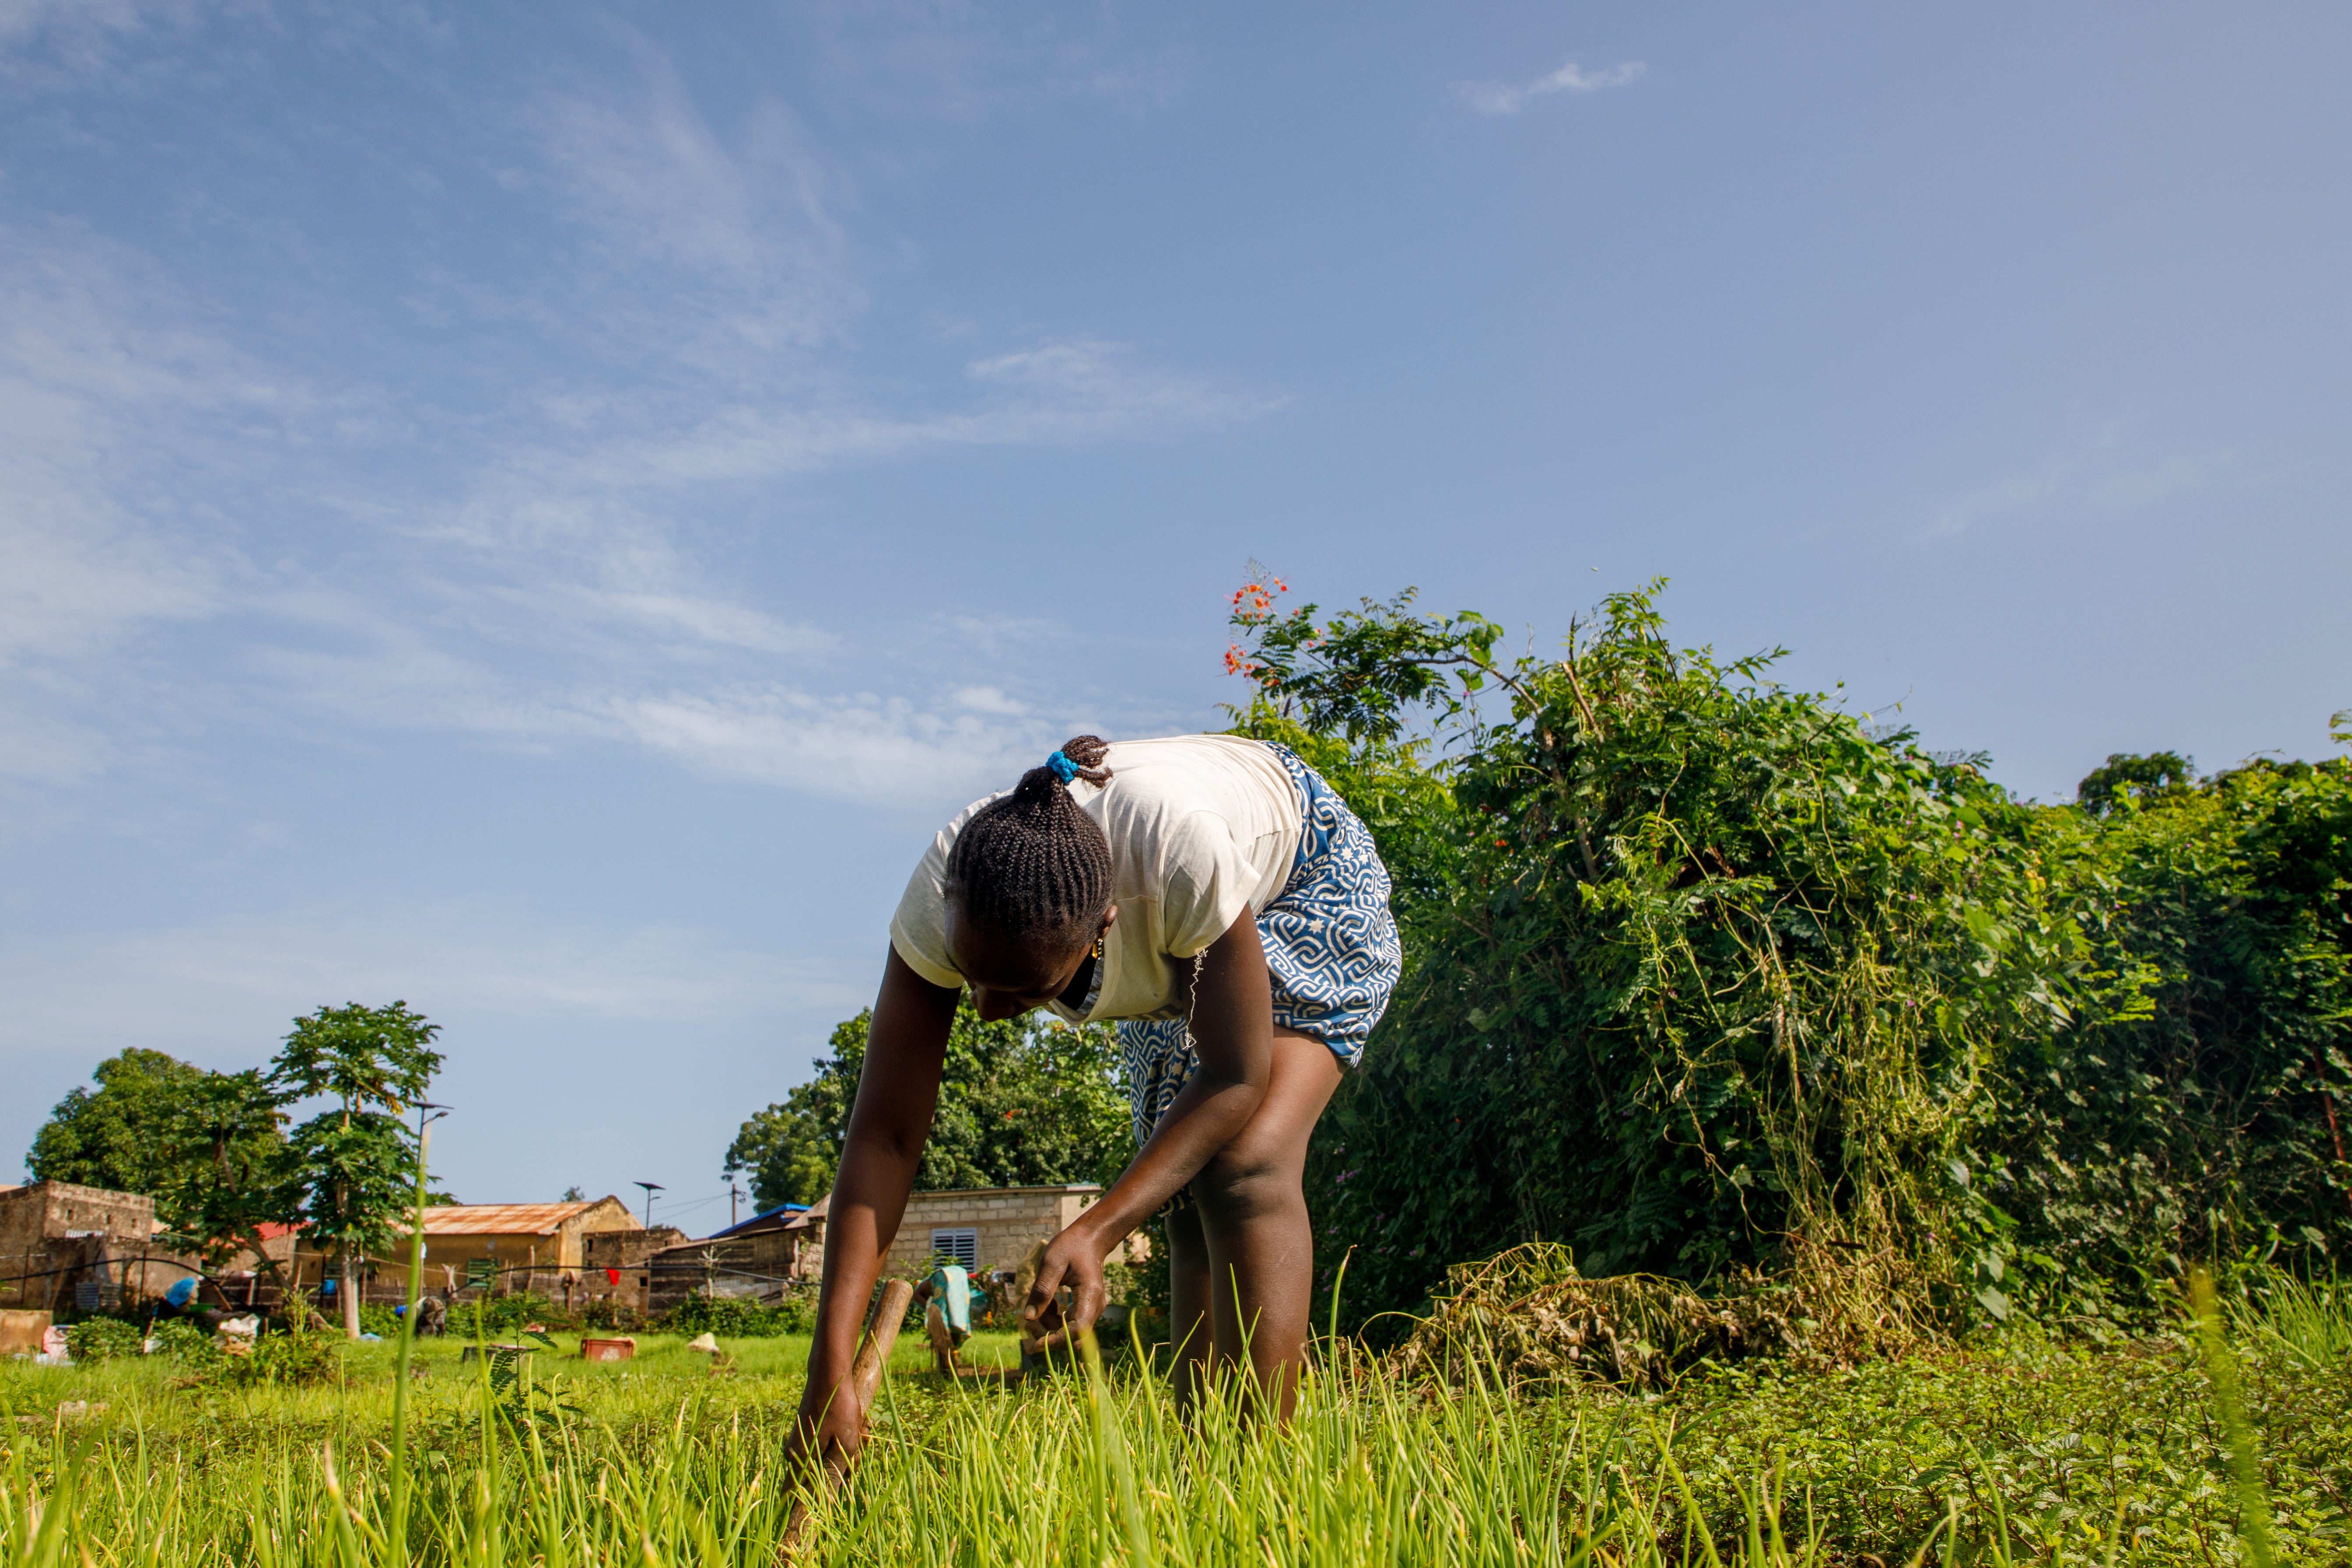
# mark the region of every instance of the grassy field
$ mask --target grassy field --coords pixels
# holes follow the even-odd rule
[[[1016,1390],[941,1383],[919,1343],[901,1344],[856,1486],[817,1510],[801,1560],[841,1563],[2240,1563],[2263,1558],[2242,1529],[2246,1497],[2269,1516],[2273,1560],[2299,1564],[2352,1560],[2352,1321],[2326,1312],[2240,1321],[2223,1370],[2242,1389],[2250,1494],[2228,1467],[2231,1431],[2199,1340],[2180,1334],[2095,1347],[2018,1331],[1978,1348],[1816,1376],[1762,1363],[1688,1378],[1667,1397],[1636,1402],[1597,1389],[1533,1398],[1399,1385],[1369,1363],[1341,1359],[1317,1375],[1288,1430],[1247,1432],[1223,1408],[1187,1429],[1150,1377],[1057,1378]],[[155,1358],[73,1369],[0,1366],[0,1564],[589,1563],[765,1563],[774,1560],[787,1510],[776,1455],[807,1352],[805,1340],[736,1341],[734,1369],[714,1376],[705,1356],[656,1335],[632,1364],[591,1366],[563,1353],[535,1356],[530,1421],[451,1345],[425,1345],[411,1404],[406,1550],[391,1542],[391,1346],[353,1347],[338,1383],[311,1388],[197,1386]],[[1010,1341],[983,1334],[970,1348],[982,1364],[1011,1361]]]

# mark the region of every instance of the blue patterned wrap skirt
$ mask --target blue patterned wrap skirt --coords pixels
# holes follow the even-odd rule
[[[1358,1066],[1369,1034],[1386,1008],[1401,971],[1402,945],[1389,905],[1392,883],[1368,829],[1325,782],[1286,747],[1269,744],[1300,794],[1304,826],[1292,873],[1280,894],[1255,917],[1273,983],[1273,1023],[1321,1039],[1345,1066]],[[1144,1142],[1200,1063],[1185,1018],[1121,1020],[1118,1026],[1138,1143]]]

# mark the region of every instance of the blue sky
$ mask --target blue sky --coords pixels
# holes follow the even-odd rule
[[[2325,755],[2329,711],[2352,704],[2352,441],[2351,13],[2339,6],[924,5],[562,6],[0,0],[0,1142],[14,1158],[51,1103],[110,1051],[138,1043],[224,1068],[264,1060],[297,1011],[402,996],[446,1026],[443,1170],[477,1202],[666,1182],[689,1227],[724,1213],[719,1158],[740,1117],[781,1093],[874,984],[888,909],[935,821],[1080,728],[1133,736],[1215,724],[1225,598],[1254,556],[1326,605],[1408,585],[1552,638],[1601,592],[1664,573],[1677,635],[1737,653],[1784,643],[1787,678],[1915,722],[1936,747],[1987,750],[2012,788],[2053,799],[2112,750]]]

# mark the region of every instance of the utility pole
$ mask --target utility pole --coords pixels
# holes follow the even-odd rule
[[[746,1195],[739,1187],[730,1182],[730,1227],[731,1230],[737,1222],[737,1203],[740,1198]]]
[[[416,1333],[423,1289],[422,1274],[427,1249],[424,1228],[426,1202],[430,1126],[449,1114],[450,1107],[420,1100],[416,1105],[419,1116],[416,1152],[415,1207],[405,1294],[406,1303],[398,1334],[393,1417],[392,1529],[398,1539],[406,1542],[405,1421],[411,1359]]]
[[[650,1230],[650,1215],[654,1194],[666,1189],[663,1184],[640,1181],[633,1183],[646,1191],[644,1225],[646,1229]]]

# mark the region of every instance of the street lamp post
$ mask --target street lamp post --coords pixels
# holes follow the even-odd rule
[[[662,1184],[640,1181],[633,1183],[646,1191],[644,1227],[650,1231],[650,1215],[654,1194],[667,1189]]]
[[[422,1271],[426,1250],[423,1217],[427,1197],[427,1162],[430,1124],[448,1115],[451,1107],[419,1100],[415,1209],[406,1295],[407,1302],[398,1339],[393,1422],[393,1448],[395,1458],[392,1469],[390,1535],[403,1562],[407,1560],[405,1434],[404,1424],[411,1361],[421,1299]]]

